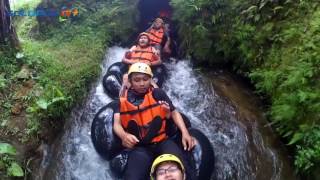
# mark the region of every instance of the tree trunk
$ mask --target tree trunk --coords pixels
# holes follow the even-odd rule
[[[10,11],[10,7],[9,0],[0,0],[0,44],[4,45],[8,45],[14,48],[20,48],[19,42],[16,34],[15,29],[12,23],[12,18],[13,17],[9,16]]]

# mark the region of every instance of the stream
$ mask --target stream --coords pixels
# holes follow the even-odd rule
[[[269,126],[261,109],[262,105],[249,89],[232,75],[223,71],[204,72],[193,68],[189,59],[166,63],[169,73],[169,77],[166,81],[163,88],[171,99],[178,110],[186,114],[190,119],[193,127],[200,129],[209,139],[214,149],[215,155],[215,170],[212,179],[223,180],[235,179],[240,180],[291,180],[298,179],[294,174],[292,163],[284,146]],[[62,134],[58,135],[53,145],[45,145],[43,149],[43,155],[38,172],[34,175],[34,179],[41,180],[101,180],[114,179],[110,170],[108,162],[100,157],[95,150],[91,141],[90,133],[91,123],[96,112],[102,107],[112,101],[104,92],[101,80],[107,69],[111,64],[120,60],[127,49],[119,47],[113,47],[108,49],[101,66],[102,73],[99,79],[93,85],[89,95],[80,108],[75,108],[65,126]]]

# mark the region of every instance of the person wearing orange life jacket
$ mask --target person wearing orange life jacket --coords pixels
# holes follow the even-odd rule
[[[122,60],[123,63],[129,65],[139,62],[142,62],[147,64],[151,66],[156,66],[162,64],[161,58],[155,48],[150,45],[150,39],[149,34],[148,34],[144,32],[140,34],[139,35],[137,39],[137,44],[131,47],[129,51],[125,53],[125,55]]]
[[[140,33],[137,39],[137,45],[132,46],[129,51],[125,53],[125,55],[122,60],[123,65],[124,64],[122,68],[127,69],[128,69],[127,65],[131,65],[138,62],[142,62],[147,64],[151,66],[153,71],[157,73],[157,69],[156,71],[157,66],[161,65],[162,63],[160,55],[156,49],[150,45],[150,39],[148,34],[144,32]],[[130,86],[130,85],[128,81],[128,75],[124,73],[123,80],[123,84],[120,91],[120,94],[123,94],[123,89]],[[151,82],[154,87],[158,87],[154,81]]]
[[[128,73],[131,86],[118,101],[118,104],[114,110],[114,123],[113,128],[115,133],[121,140],[123,146],[129,150],[128,163],[125,171],[124,178],[126,180],[141,180],[148,179],[150,168],[155,157],[161,154],[168,153],[173,154],[180,158],[186,168],[189,179],[193,179],[195,173],[192,167],[187,160],[183,152],[175,142],[167,137],[166,131],[165,131],[168,118],[171,117],[181,132],[182,136],[182,142],[184,149],[189,151],[195,146],[195,140],[189,133],[180,114],[175,108],[170,100],[164,91],[158,88],[153,88],[151,85],[152,72],[150,67],[144,63],[135,63],[130,68]],[[139,166],[136,165],[138,161]]]
[[[163,51],[168,54],[172,53],[171,52],[170,47],[170,42],[171,42],[169,34],[168,24],[166,26],[165,24],[163,20],[164,19],[158,18],[157,17],[151,26],[151,27],[146,30],[146,31],[149,35],[151,41],[151,45],[157,49],[160,52],[163,44]],[[165,40],[165,44],[164,42]]]

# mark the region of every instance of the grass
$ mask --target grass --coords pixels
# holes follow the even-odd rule
[[[63,95],[65,102],[66,101],[64,106],[52,104],[52,108],[31,112],[32,117],[28,121],[38,121],[43,118],[56,119],[64,118],[70,108],[77,102],[83,98],[88,90],[89,84],[96,79],[95,78],[100,71],[99,65],[103,57],[106,46],[105,41],[109,38],[106,32],[104,35],[94,36],[94,32],[88,33],[87,27],[80,24],[71,24],[71,22],[63,22],[61,29],[55,29],[50,32],[52,34],[50,38],[44,40],[32,38],[34,34],[30,37],[29,30],[35,27],[37,23],[34,18],[24,17],[25,20],[18,27],[18,33],[19,37],[22,41],[23,52],[25,56],[25,62],[30,65],[30,67],[36,70],[37,74],[36,80],[39,85],[35,87],[40,91],[40,97],[31,98],[33,101],[30,106],[35,108],[39,105],[37,103],[39,99],[46,99],[47,102],[56,97],[52,94],[48,94],[53,87],[57,88]],[[33,122],[29,122],[28,132],[39,133],[39,123]],[[62,113],[55,114],[54,111],[58,111]],[[51,116],[47,117],[49,113]]]
[[[24,56],[17,60],[14,53],[3,55],[3,58],[11,59],[10,62],[4,63],[2,68],[6,70],[5,74],[0,76],[0,85],[7,89],[12,89],[3,94],[1,101],[6,101],[6,109],[2,111],[3,119],[10,119],[11,114],[9,112],[16,102],[13,98],[12,94],[19,89],[24,82],[18,82],[15,76],[25,64],[32,74],[32,80],[35,83],[29,91],[27,95],[20,100],[23,105],[23,109],[27,111],[27,126],[25,131],[27,135],[40,133],[42,119],[53,121],[56,119],[64,119],[71,108],[85,96],[88,91],[89,86],[95,79],[100,72],[99,66],[103,58],[107,46],[112,43],[113,39],[124,40],[134,31],[135,14],[136,9],[134,4],[128,5],[120,1],[99,3],[96,8],[91,8],[96,5],[91,2],[90,7],[86,4],[79,1],[76,5],[81,9],[80,16],[73,19],[68,19],[52,26],[49,22],[48,26],[39,25],[35,17],[24,16],[22,17],[14,17],[14,22],[19,39],[22,47],[21,52]],[[38,0],[30,0],[26,1],[13,1],[11,5],[13,10],[26,9],[34,9],[42,1]]]

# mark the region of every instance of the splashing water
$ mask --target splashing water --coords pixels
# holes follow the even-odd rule
[[[254,118],[244,120],[240,118],[237,108],[215,90],[212,78],[218,78],[214,75],[209,75],[193,69],[190,62],[186,60],[184,61],[172,62],[165,64],[169,71],[169,76],[164,85],[164,89],[172,100],[177,109],[187,115],[191,120],[192,126],[199,129],[206,134],[213,146],[215,153],[215,171],[214,175],[216,179],[237,179],[241,180],[260,179],[295,179],[292,172],[289,167],[287,158],[283,158],[282,149],[268,142],[273,140],[269,140],[265,138],[263,133],[259,124],[259,116]],[[112,101],[104,92],[101,80],[103,80],[101,75],[96,85],[92,90],[83,108],[75,108],[68,123],[66,125],[63,134],[57,139],[55,143],[46,149],[45,154],[48,154],[43,159],[41,165],[40,170],[35,179],[42,179],[49,180],[53,179],[78,180],[88,179],[93,180],[114,179],[110,171],[108,162],[100,157],[95,150],[91,141],[90,133],[91,123],[95,114],[102,107]],[[115,62],[120,61],[126,49],[118,47],[112,47],[108,51],[102,66],[102,74],[105,74],[108,67]]]

